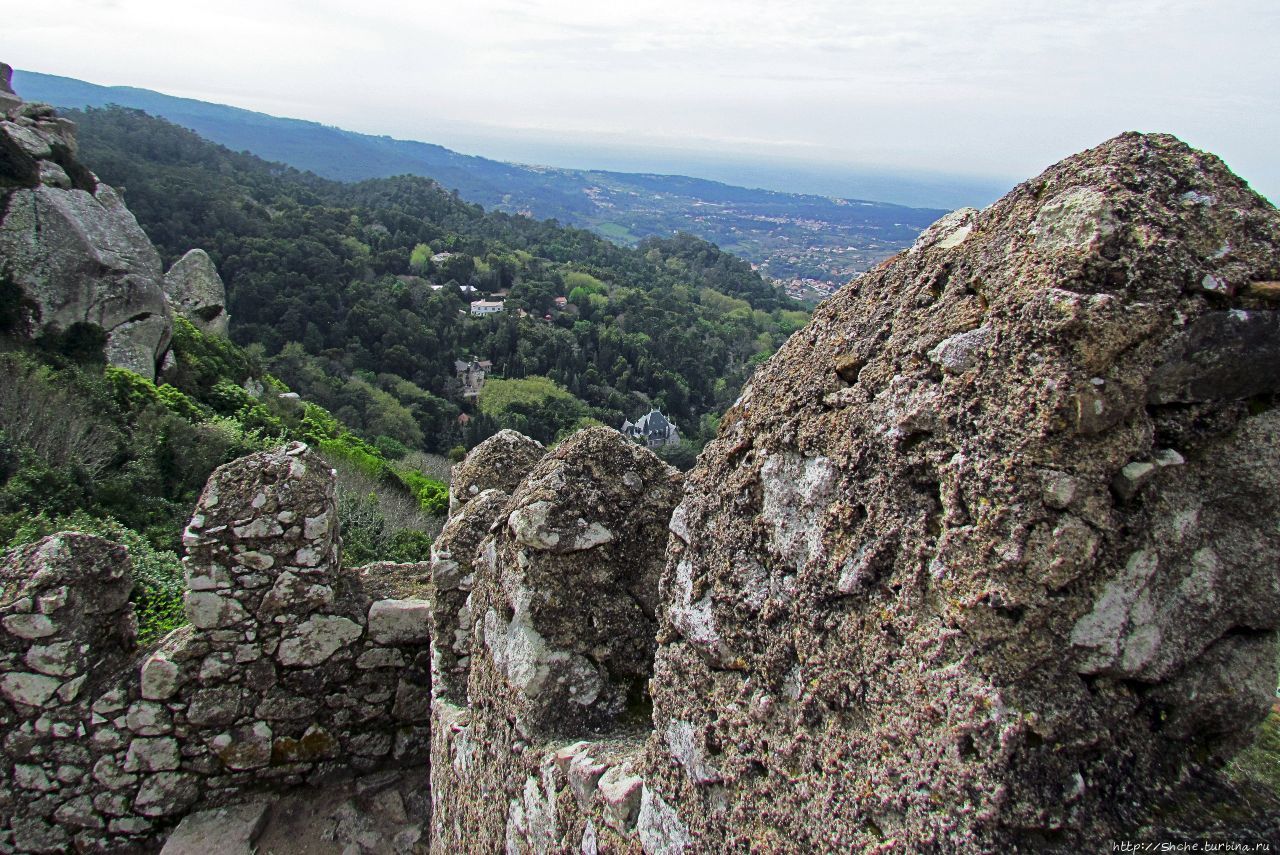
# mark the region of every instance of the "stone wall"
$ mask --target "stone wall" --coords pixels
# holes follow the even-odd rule
[[[690,475],[666,533],[648,526],[629,539],[628,556],[667,550],[659,588],[624,586],[595,526],[622,497],[624,450],[605,437],[569,440],[508,492],[495,484],[456,508],[433,557],[436,657],[432,766],[433,850],[535,852],[1076,851],[1140,832],[1280,843],[1280,810],[1208,810],[1181,825],[1164,825],[1169,797],[1212,771],[1249,739],[1274,698],[1280,605],[1280,347],[1280,215],[1218,161],[1167,136],[1128,134],[1060,163],[983,212],[960,211],[943,219],[912,248],[836,294],[755,376]],[[651,678],[631,717],[596,708],[599,664],[615,648],[600,635],[599,602],[610,598],[636,610],[634,630],[618,634]],[[657,593],[656,652],[650,667],[645,603]],[[479,448],[466,467],[498,471],[497,448]]]
[[[385,577],[412,578],[426,567],[386,564],[358,572],[341,570],[332,471],[301,443],[280,451],[259,453],[219,468],[210,479],[186,533],[188,585],[184,603],[191,625],[171,634],[152,652],[135,651],[129,559],[122,547],[85,535],[60,533],[24,549],[0,568],[0,650],[5,674],[0,679],[0,723],[6,734],[0,759],[3,851],[48,852],[144,849],[193,807],[228,803],[254,791],[275,789],[382,766],[425,762],[429,749],[429,693],[428,603],[419,599],[372,599],[364,589],[383,590]]]

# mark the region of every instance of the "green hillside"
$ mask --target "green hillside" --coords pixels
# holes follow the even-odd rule
[[[692,442],[682,453],[685,460],[713,431],[717,415],[733,401],[752,368],[804,322],[806,315],[739,260],[688,234],[624,249],[585,231],[504,213],[488,213],[424,178],[404,176],[349,184],[333,182],[217,146],[174,124],[134,111],[116,108],[67,114],[80,124],[81,158],[105,180],[121,188],[127,202],[169,264],[193,245],[207,249],[227,282],[233,337],[292,387],[384,445],[439,452],[471,444],[510,423],[547,442],[573,425],[516,411],[495,415],[474,410],[459,394],[453,361],[469,357],[490,360],[501,378],[547,377],[581,400],[584,416],[614,426],[655,406],[663,408]],[[470,299],[502,293],[507,311],[480,319],[467,314]]]

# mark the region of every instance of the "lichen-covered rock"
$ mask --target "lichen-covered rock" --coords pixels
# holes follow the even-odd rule
[[[9,664],[0,680],[0,693],[12,706],[14,717],[0,713],[0,725],[38,716],[43,706],[74,703],[85,689],[100,686],[107,672],[123,663],[135,646],[136,624],[129,598],[133,585],[128,554],[122,546],[90,535],[62,532],[15,551],[0,566],[0,652]]]
[[[649,801],[642,833],[654,851],[690,838],[702,852],[748,840],[771,851],[888,846],[947,851],[1087,843],[1135,827],[1151,797],[1195,760],[1231,752],[1264,715],[1276,682],[1276,630],[1280,622],[1280,416],[1272,397],[1280,388],[1273,329],[1278,308],[1249,284],[1280,277],[1280,215],[1215,159],[1166,136],[1128,134],[1058,164],[982,212],[959,212],[929,231],[915,247],[837,293],[754,377],[696,468],[672,523],[646,783],[663,801]]]
[[[134,809],[143,816],[152,817],[164,817],[182,813],[194,803],[198,796],[198,789],[194,775],[174,772],[163,772],[150,777],[139,790],[134,802]]]
[[[540,461],[517,488],[491,540],[480,546],[477,562],[482,565],[473,594],[474,644],[483,644],[511,700],[519,725],[527,733],[574,734],[614,722],[628,705],[641,703],[650,673],[656,627],[657,591],[667,521],[679,497],[681,475],[647,450],[607,427],[581,430]]]
[[[368,614],[368,627],[369,637],[372,642],[383,645],[423,644],[430,638],[429,618],[430,604],[426,599],[376,600],[370,607]]]
[[[577,432],[539,462],[509,496],[495,489],[481,492],[452,517],[433,550],[436,685],[432,713],[432,847],[444,851],[560,851],[639,852],[635,829],[642,800],[642,781],[634,771],[644,744],[636,737],[648,719],[647,685],[656,630],[657,587],[671,511],[680,495],[681,476],[647,450],[606,427]]]
[[[432,645],[433,665],[432,695],[465,704],[474,617],[470,603],[470,595],[474,585],[474,563],[479,546],[495,523],[501,517],[511,497],[496,489],[488,489],[480,493],[453,513],[433,545],[431,553],[431,632],[436,642]]]
[[[338,650],[356,640],[362,633],[361,627],[352,620],[340,616],[320,615],[308,618],[282,639],[278,647],[277,658],[280,664],[287,666],[313,666],[321,664]]]
[[[161,851],[162,855],[214,855],[256,851],[254,845],[267,820],[269,805],[263,801],[191,813],[185,817],[168,839]]]
[[[513,430],[506,429],[499,432],[476,446],[461,463],[454,466],[451,474],[449,511],[451,516],[482,492],[493,488],[509,495],[546,452],[542,444]]]
[[[228,333],[229,317],[226,311],[226,293],[225,286],[213,262],[205,251],[197,248],[189,251],[169,268],[163,278],[164,291],[174,310],[190,320],[196,327],[204,332],[225,337]]]

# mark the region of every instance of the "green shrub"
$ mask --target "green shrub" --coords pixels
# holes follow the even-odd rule
[[[388,560],[404,563],[429,561],[431,548],[433,540],[428,533],[416,530],[399,530],[392,536],[387,550]]]
[[[446,484],[430,478],[415,470],[407,469],[395,472],[415,496],[424,512],[431,515],[441,515],[446,513],[448,509],[448,488]]]
[[[303,416],[301,420],[301,431],[306,442],[317,445],[325,440],[336,438],[343,429],[341,425],[334,416],[322,407],[308,401],[303,408]]]
[[[114,398],[121,411],[127,413],[135,413],[152,404],[160,403],[156,385],[149,380],[130,370],[113,366],[104,367],[103,376],[111,390]]]
[[[91,372],[69,367],[57,371],[20,353],[0,353],[0,423],[0,427],[15,447],[28,450],[51,467],[82,471],[94,478],[109,470],[117,461],[126,439],[111,418],[114,414],[109,389],[104,389],[100,378],[95,382]]]
[[[246,352],[225,338],[204,334],[183,317],[175,314],[173,338],[170,346],[175,355],[177,368],[172,372],[174,385],[199,397],[224,379],[237,385],[255,373],[255,365]]]
[[[36,338],[36,346],[47,353],[56,363],[64,359],[76,364],[88,365],[105,363],[106,332],[98,325],[86,322],[75,322],[65,329],[48,328]]]
[[[398,460],[408,454],[410,449],[401,442],[393,437],[384,435],[380,435],[375,438],[373,445],[387,458],[390,459]]]
[[[270,411],[264,403],[242,387],[229,380],[224,379],[217,382],[208,395],[209,403],[218,413],[234,417],[247,430],[260,432],[264,435],[285,439],[289,432],[281,419]]]
[[[249,408],[259,402],[248,391],[232,380],[220,379],[214,384],[207,397],[210,404],[218,413],[225,415],[232,415],[243,409]]]
[[[349,463],[371,478],[378,479],[386,477],[390,471],[387,461],[379,449],[356,436],[344,430],[335,437],[321,440],[315,443],[323,455],[329,458],[339,458]]]
[[[170,384],[161,384],[156,388],[158,402],[172,413],[190,422],[195,423],[201,422],[208,418],[210,414],[207,409],[199,404],[180,390]]]
[[[382,540],[386,524],[375,493],[344,490],[340,484],[337,494],[338,513],[342,536],[341,561],[344,567],[358,567],[383,558]]]
[[[38,304],[31,300],[20,286],[13,282],[8,276],[0,275],[0,334],[25,336],[29,335],[35,319],[39,314]]]
[[[329,460],[337,471],[336,495],[342,535],[342,562],[345,567],[355,567],[375,561],[416,561],[427,560],[433,535],[440,531],[443,515],[430,515],[424,511],[423,502],[400,477],[372,477],[346,458],[334,457]],[[438,483],[414,470],[409,479],[428,490]],[[444,496],[436,501],[447,506],[447,490]]]

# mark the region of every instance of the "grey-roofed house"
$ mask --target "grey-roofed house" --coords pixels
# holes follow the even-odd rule
[[[656,408],[633,423],[629,420],[625,420],[620,430],[624,435],[642,442],[649,448],[655,448],[677,444],[680,440],[678,429]]]
[[[455,373],[462,387],[463,398],[476,398],[484,384],[487,374],[492,368],[492,363],[488,360],[477,360],[473,358],[469,361],[455,360]]]

